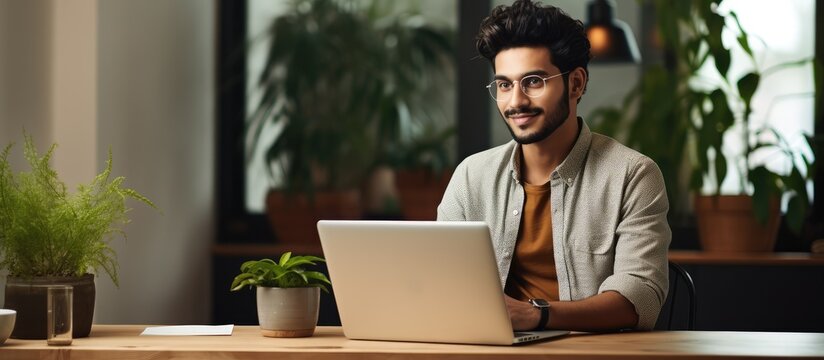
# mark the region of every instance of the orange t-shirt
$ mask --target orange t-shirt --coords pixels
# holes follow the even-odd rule
[[[558,284],[554,258],[550,196],[551,184],[548,182],[542,185],[532,185],[524,183],[525,197],[523,212],[514,254],[505,288],[505,294],[522,301],[526,301],[531,298],[538,298],[553,301],[559,300]]]

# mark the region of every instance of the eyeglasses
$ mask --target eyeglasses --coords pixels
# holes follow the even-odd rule
[[[522,91],[526,96],[533,98],[543,95],[546,89],[546,81],[566,74],[570,71],[565,72],[545,77],[542,77],[538,75],[529,75],[524,77],[520,80],[512,81],[500,79],[494,80],[489,84],[486,87],[493,99],[499,102],[504,101],[508,101],[511,97],[515,82],[519,83]]]

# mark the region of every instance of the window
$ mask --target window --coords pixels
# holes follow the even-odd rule
[[[812,157],[803,135],[814,135],[814,88],[812,59],[815,53],[815,2],[811,0],[787,0],[778,5],[770,1],[724,0],[718,10],[722,13],[733,11],[738,15],[742,26],[750,35],[750,42],[758,67],[763,73],[759,87],[752,100],[753,111],[750,121],[750,131],[769,127],[774,128],[789,144],[796,154],[794,161],[802,163],[801,154]],[[722,194],[737,194],[741,192],[742,182],[741,175],[729,154],[742,153],[744,146],[741,125],[725,134],[724,151],[730,161],[728,175],[721,187]],[[737,79],[755,68],[752,62],[736,42],[736,34],[726,29],[723,35],[724,45],[734,50],[728,78]],[[751,159],[752,164],[765,164],[769,169],[781,173],[786,173],[791,160],[775,149],[755,152]],[[708,62],[704,67],[701,81],[716,82],[720,81],[712,63]],[[806,60],[802,65],[785,67],[779,65]],[[706,183],[704,191],[710,192],[710,185]],[[812,193],[812,183],[808,189]],[[769,139],[770,135],[762,135]]]

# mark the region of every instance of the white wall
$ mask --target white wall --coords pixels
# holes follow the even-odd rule
[[[153,200],[161,210],[162,214],[143,206],[136,206],[131,215],[132,223],[126,230],[129,240],[116,242],[121,271],[120,288],[116,290],[109,280],[98,281],[99,298],[95,320],[102,323],[204,323],[210,318],[211,293],[210,248],[214,235],[214,138],[215,6],[213,1],[195,0],[107,0],[99,2],[98,59],[99,63],[98,132],[98,160],[104,159],[110,146],[115,155],[113,172],[127,177],[129,185]]]
[[[23,128],[34,137],[37,144],[42,147],[50,143],[51,132],[49,123],[51,104],[50,84],[51,32],[51,6],[46,1],[0,0],[0,143],[2,147],[11,142],[16,142],[14,154],[15,165],[22,165],[22,134]]]
[[[0,0],[0,142],[21,141],[21,129],[24,125],[42,147],[60,140],[58,166],[64,178],[84,178],[89,165],[93,173],[102,170],[110,147],[114,157],[114,174],[127,177],[126,184],[155,201],[162,213],[132,201],[131,224],[125,228],[129,240],[116,239],[113,243],[120,262],[120,289],[116,288],[105,275],[97,279],[96,323],[206,323],[210,317],[211,270],[209,249],[214,238],[214,141],[215,3],[208,0],[104,0],[83,0],[67,6],[63,0]]]
[[[54,153],[53,166],[69,189],[74,189],[80,184],[86,183],[96,175],[98,164],[94,159],[96,155],[97,111],[98,94],[97,89],[97,0],[75,0],[70,2],[62,1],[52,1],[51,20],[50,95],[50,125],[52,136],[51,140],[59,145],[59,150]]]
[[[0,150],[13,141],[15,145],[10,156],[13,169],[18,171],[24,169],[24,163],[22,152],[24,130],[33,137],[38,148],[43,149],[51,143],[51,94],[50,89],[51,85],[52,23],[52,5],[46,1],[0,0]],[[4,302],[6,270],[0,272],[0,305]]]

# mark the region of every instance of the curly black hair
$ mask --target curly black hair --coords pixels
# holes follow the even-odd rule
[[[479,32],[476,38],[476,47],[480,55],[488,59],[494,68],[494,59],[499,52],[510,48],[524,46],[544,46],[550,51],[552,64],[564,72],[570,71],[580,67],[589,75],[587,66],[591,58],[590,45],[582,21],[571,18],[565,11],[553,6],[543,6],[530,0],[517,0],[510,6],[501,5],[494,8],[489,16],[482,21]],[[563,79],[568,79],[566,74]]]

